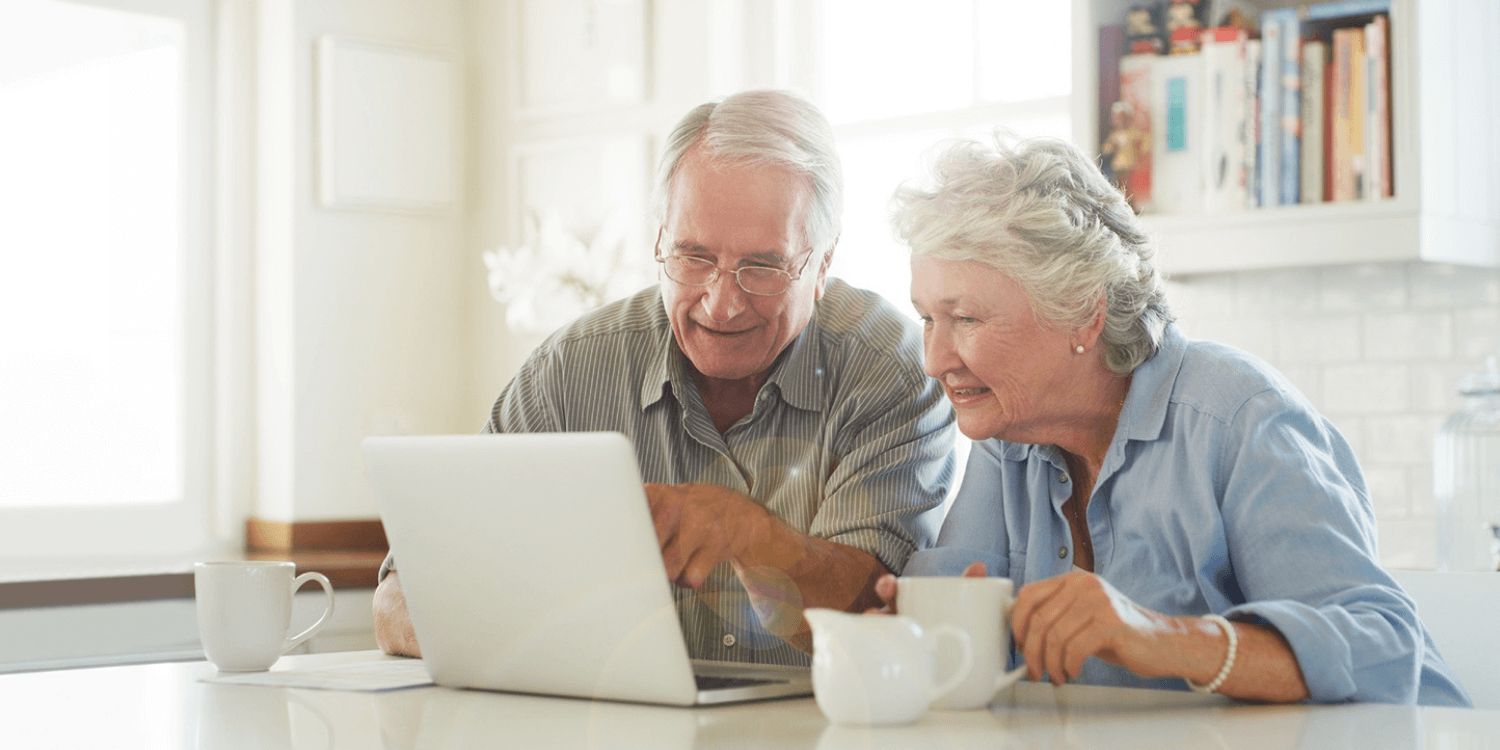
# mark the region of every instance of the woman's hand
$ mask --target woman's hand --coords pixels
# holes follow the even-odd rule
[[[880,577],[875,584],[875,592],[883,602],[883,607],[867,609],[867,613],[896,614],[897,582],[897,577],[889,573]],[[966,568],[962,575],[966,577],[987,577],[987,572],[985,565],[982,561],[975,561]]]
[[[1216,631],[1218,627],[1194,618],[1175,618],[1140,607],[1102,578],[1090,573],[1076,571],[1025,586],[1017,597],[1012,613],[1012,630],[1015,641],[1025,660],[1031,680],[1039,680],[1045,671],[1058,686],[1079,676],[1086,658],[1091,655],[1123,667],[1142,677],[1181,676],[1183,668],[1179,635],[1206,626]]]

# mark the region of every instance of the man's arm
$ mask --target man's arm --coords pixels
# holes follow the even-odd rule
[[[811,651],[810,631],[800,614],[806,607],[824,607],[857,612],[880,603],[873,590],[874,582],[889,570],[868,551],[800,533],[745,495],[722,487],[703,484],[676,485],[648,484],[646,489],[668,576],[677,586],[699,588],[719,563],[732,563],[766,629],[805,651]]]
[[[379,647],[387,654],[421,657],[420,649],[410,619],[404,595],[400,585],[398,572],[392,570],[384,577],[375,590],[372,606],[376,638]]]

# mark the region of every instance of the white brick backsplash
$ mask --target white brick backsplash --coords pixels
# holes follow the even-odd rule
[[[1213,315],[1232,315],[1235,310],[1235,274],[1207,274],[1180,281],[1169,281],[1167,285],[1167,297],[1174,311],[1181,317],[1193,317]]]
[[[1414,263],[1409,266],[1409,277],[1412,309],[1480,307],[1500,305],[1500,270],[1430,263]]]
[[[1453,351],[1453,316],[1451,312],[1438,312],[1370,314],[1365,315],[1363,331],[1365,359],[1369,361],[1440,359],[1451,358]]]
[[[1367,455],[1371,462],[1389,464],[1430,465],[1432,461],[1433,442],[1444,416],[1404,415],[1371,416],[1366,423],[1367,435]]]
[[[1433,517],[1429,515],[1397,519],[1378,519],[1379,559],[1381,565],[1387,568],[1404,569],[1433,569],[1435,565],[1435,525]]]
[[[1413,515],[1435,515],[1435,510],[1433,486],[1433,470],[1430,460],[1427,464],[1420,466],[1411,466],[1410,474],[1409,506]]]
[[[1457,357],[1480,359],[1487,355],[1500,353],[1500,306],[1457,310],[1454,314],[1455,353]]]
[[[1396,311],[1406,309],[1409,300],[1406,265],[1401,264],[1366,264],[1351,266],[1334,266],[1319,271],[1321,309],[1326,312]]]
[[[1341,415],[1337,416],[1329,415],[1328,419],[1349,444],[1351,449],[1362,466],[1367,462],[1368,448],[1366,438],[1366,417]]]
[[[1313,365],[1288,365],[1278,369],[1303,396],[1316,408],[1321,409],[1321,387],[1322,369]]]
[[[1329,316],[1291,317],[1281,318],[1276,325],[1278,363],[1286,364],[1357,361],[1361,358],[1361,316],[1350,314]]]
[[[1319,303],[1317,274],[1304,269],[1297,270],[1244,272],[1240,274],[1236,288],[1237,312],[1242,315],[1273,315],[1304,314],[1317,312]]]
[[[1190,337],[1223,343],[1249,352],[1269,362],[1275,363],[1276,334],[1274,321],[1264,318],[1249,318],[1234,316],[1207,316],[1183,322],[1183,329]]]
[[[1371,463],[1362,466],[1373,507],[1378,518],[1404,518],[1410,515],[1408,498],[1409,488],[1409,470],[1406,466]]]
[[[1323,383],[1323,401],[1328,412],[1338,414],[1389,414],[1406,412],[1410,404],[1410,379],[1408,366],[1392,364],[1353,364],[1349,365],[1331,365],[1325,369]]]
[[[1424,412],[1452,413],[1461,407],[1463,399],[1458,392],[1457,387],[1461,377],[1478,370],[1479,365],[1474,363],[1448,362],[1446,363],[1432,363],[1412,367],[1413,388],[1412,411]]]

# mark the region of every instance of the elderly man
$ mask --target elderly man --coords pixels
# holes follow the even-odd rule
[[[857,611],[879,603],[872,585],[883,573],[900,569],[913,549],[930,544],[934,519],[926,512],[939,506],[952,478],[953,413],[935,382],[923,375],[919,331],[878,296],[826,277],[840,228],[842,177],[829,123],[811,104],[786,92],[749,91],[693,109],[674,130],[665,150],[655,199],[661,284],[586,315],[554,334],[534,352],[494,404],[485,432],[620,431],[632,439],[689,651],[694,659],[806,665],[810,639],[800,611],[815,606]],[[377,638],[387,653],[419,654],[394,567],[388,559],[375,599]]]

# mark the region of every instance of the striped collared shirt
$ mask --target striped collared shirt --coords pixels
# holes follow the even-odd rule
[[[953,414],[938,385],[922,372],[920,331],[879,296],[832,279],[805,330],[781,353],[750,414],[720,435],[706,409],[674,339],[658,288],[653,287],[586,315],[550,336],[530,357],[496,401],[485,432],[620,431],[633,441],[644,481],[666,484],[707,483],[732,489],[753,498],[798,531],[868,551],[892,571],[900,571],[914,548],[931,546],[941,504],[953,476]],[[719,565],[699,590],[673,587],[684,635],[692,658],[762,663],[807,664],[807,656],[764,627],[731,565]]]

